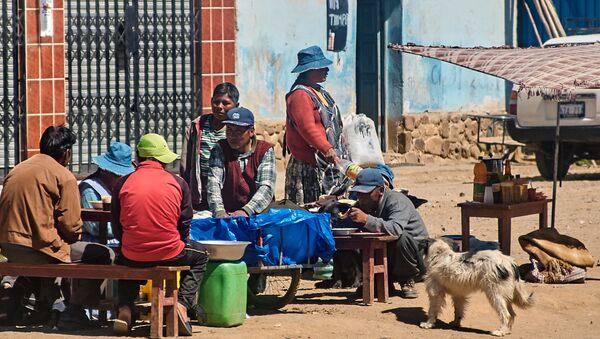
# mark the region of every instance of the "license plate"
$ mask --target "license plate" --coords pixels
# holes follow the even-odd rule
[[[585,103],[582,101],[575,102],[558,102],[558,111],[561,118],[583,118],[585,115]]]

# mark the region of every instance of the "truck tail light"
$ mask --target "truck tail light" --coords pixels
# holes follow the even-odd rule
[[[511,93],[511,95],[509,103],[509,112],[507,112],[511,115],[516,115],[517,113],[517,106],[518,92],[513,90]]]

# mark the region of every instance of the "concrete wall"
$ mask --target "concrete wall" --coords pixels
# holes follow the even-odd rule
[[[253,110],[259,119],[284,121],[285,117],[285,96],[297,76],[291,72],[297,62],[297,53],[300,49],[313,45],[319,45],[324,51],[326,47],[326,0],[237,0],[236,5],[237,12],[236,59],[236,84],[239,88],[241,104]],[[326,56],[334,61],[329,74],[325,87],[332,95],[338,104],[343,114],[355,110],[356,103],[355,82],[355,64],[356,0],[349,0],[349,24],[346,51],[339,53],[325,52]]]
[[[450,1],[430,0],[402,0],[402,43],[413,43],[421,45],[439,45],[468,47],[481,46],[503,46],[506,40],[505,0],[454,0]],[[403,113],[431,111],[490,111],[497,112],[505,109],[505,82],[497,78],[482,74],[443,62],[411,55],[404,54],[400,57],[402,62],[403,98]],[[401,90],[390,83],[389,91]]]

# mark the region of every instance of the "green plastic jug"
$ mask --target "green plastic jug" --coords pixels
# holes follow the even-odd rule
[[[247,293],[247,268],[245,262],[209,262],[198,294],[198,303],[203,307],[207,314],[207,321],[206,325],[220,327],[229,327],[241,325],[244,321],[246,317]]]

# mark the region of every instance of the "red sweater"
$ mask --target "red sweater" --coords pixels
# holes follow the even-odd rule
[[[121,241],[121,252],[128,260],[143,262],[151,262],[171,259],[181,253],[185,246],[189,233],[189,229],[193,213],[189,188],[183,179],[168,172],[157,161],[143,161],[137,168],[135,172],[120,179],[113,191],[112,210],[113,219],[112,228],[116,238]]]
[[[315,152],[318,151],[325,153],[332,147],[328,141],[326,136],[324,127],[321,121],[320,114],[310,96],[304,90],[298,89],[291,93],[286,100],[287,111],[286,132],[286,143],[293,157],[296,159],[312,165],[316,165]],[[294,122],[294,127],[290,123],[290,119]]]

